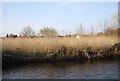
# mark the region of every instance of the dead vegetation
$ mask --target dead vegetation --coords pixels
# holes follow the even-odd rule
[[[41,61],[53,62],[60,61],[65,61],[82,60],[87,60],[102,59],[118,57],[117,58],[120,56],[120,44],[115,44],[118,42],[118,38],[114,36],[109,37],[107,36],[83,36],[78,39],[74,37],[48,37],[30,38],[2,38],[2,54],[3,60],[2,58],[3,66],[4,67],[12,65],[15,65],[21,63]]]
[[[80,37],[80,39],[76,39],[75,37],[48,37],[32,38],[3,38],[2,41],[2,48],[4,52],[4,50],[7,51],[5,50],[14,51],[18,51],[23,52],[29,54],[33,54],[34,56],[34,53],[44,53],[51,54],[57,52],[60,48],[64,46],[65,47],[77,48],[79,50],[92,50],[96,51],[102,49],[106,49],[110,47],[118,42],[118,38],[116,37],[100,36],[87,36],[83,37]]]

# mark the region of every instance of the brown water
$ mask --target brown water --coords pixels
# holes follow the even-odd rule
[[[118,79],[118,61],[116,60],[112,60],[106,61],[100,60],[98,61],[86,61],[82,62],[84,61],[78,62],[65,62],[49,63],[35,63],[22,65],[15,67],[11,68],[8,70],[3,70],[3,79]]]

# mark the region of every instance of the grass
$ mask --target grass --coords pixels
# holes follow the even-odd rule
[[[65,61],[71,61],[86,60],[103,59],[109,58],[120,57],[120,44],[115,44],[118,43],[118,37],[116,36],[97,36],[93,35],[95,36],[83,36],[78,39],[74,37],[39,37],[29,38],[31,37],[23,38],[19,38],[21,37],[15,38],[0,38],[0,41],[2,41],[0,44],[1,47],[0,50],[2,50],[2,60],[3,66],[1,66],[5,68],[8,67],[8,68],[14,65],[16,65],[22,63],[29,63],[39,61],[43,62],[48,62]]]
[[[58,51],[61,47],[65,46],[66,47],[77,48],[79,50],[84,50],[82,49],[88,50],[92,50],[96,51],[102,49],[106,49],[110,47],[116,43],[118,42],[118,38],[114,36],[82,36],[84,37],[80,37],[80,39],[76,39],[75,37],[47,37],[31,38],[2,38],[2,50],[5,51],[7,50],[10,51],[24,52],[26,54],[32,55],[36,54],[36,56],[39,56],[38,53],[44,53],[49,55],[54,53]]]

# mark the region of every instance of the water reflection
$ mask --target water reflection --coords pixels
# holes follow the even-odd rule
[[[9,79],[7,78],[11,79],[9,78],[16,79],[57,79],[55,78],[60,79],[117,79],[118,77],[118,61],[116,60],[106,60],[108,61],[100,60],[102,61],[98,60],[100,61],[89,61],[73,62],[65,62],[49,63],[37,63],[21,65],[17,67],[11,68],[8,70],[4,70],[3,73],[3,79]]]

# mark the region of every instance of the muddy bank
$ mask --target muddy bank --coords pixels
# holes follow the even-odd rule
[[[37,53],[31,56],[28,53],[27,55],[19,51],[3,51],[2,54],[2,67],[5,68],[10,67],[14,65],[26,63],[37,62],[49,62],[64,61],[72,61],[87,60],[105,59],[110,59],[119,58],[120,56],[120,43],[113,45],[111,48],[103,50],[95,51],[81,50],[77,50],[79,49],[68,47],[70,48],[64,47],[64,46],[55,53],[50,55],[49,54]]]

